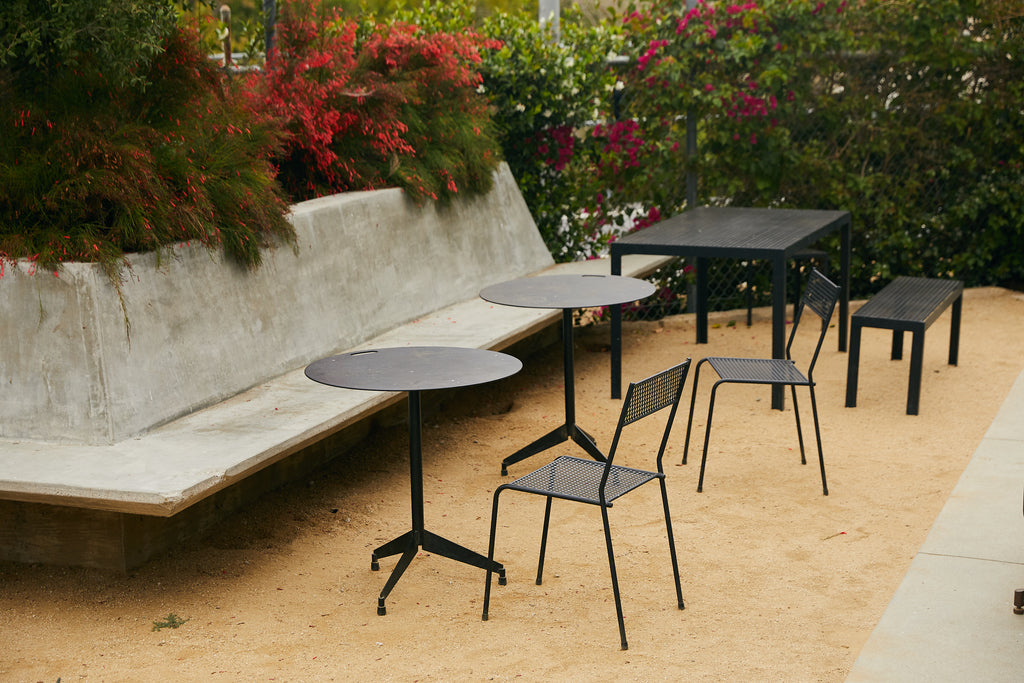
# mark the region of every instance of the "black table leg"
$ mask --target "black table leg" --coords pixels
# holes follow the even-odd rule
[[[622,353],[622,304],[610,306],[611,318],[611,398],[616,399],[621,398],[621,375]],[[621,256],[613,249],[611,254],[610,273],[613,277],[621,275]]]
[[[483,569],[490,569],[499,574],[499,584],[505,585],[505,572],[501,564],[490,560],[485,556],[429,531],[423,531],[422,546],[423,550],[460,562]]]
[[[697,297],[696,306],[696,344],[708,344],[708,308],[709,288],[708,257],[696,257],[696,269],[697,273],[696,280]]]
[[[851,244],[852,218],[846,221],[841,229],[840,278],[839,284],[841,290],[839,304],[839,330],[838,351],[843,352],[847,351],[847,340],[850,319],[849,314],[850,276],[851,262]]]
[[[457,544],[425,529],[422,473],[421,406],[419,391],[410,391],[408,395],[409,409],[410,475],[412,514],[412,529],[375,549],[371,556],[371,570],[379,570],[379,559],[402,554],[379,596],[377,609],[378,615],[386,615],[385,601],[421,547],[425,550],[469,565],[498,572],[500,584],[504,584],[505,571],[500,563],[488,561],[486,557]]]
[[[562,335],[563,341],[563,361],[565,401],[565,420],[564,424],[507,457],[502,462],[501,475],[507,476],[507,466],[521,461],[570,439],[582,448],[595,460],[604,461],[605,457],[597,447],[592,437],[575,424],[574,363],[572,309],[563,309]],[[613,309],[620,308],[613,305]]]
[[[566,425],[561,425],[547,434],[541,437],[507,457],[502,462],[501,475],[504,476],[508,475],[507,467],[530,457],[566,441],[569,437],[567,432]]]
[[[381,616],[386,615],[386,609],[385,600],[399,580],[415,556],[419,546],[416,531],[410,531],[386,544],[374,552],[371,566],[375,571],[379,566],[377,559],[402,552],[402,555],[381,592],[378,599],[377,613]],[[401,550],[392,553],[391,548],[397,545],[402,546]],[[379,553],[383,549],[387,549],[383,553]]]
[[[786,316],[786,299],[787,262],[785,256],[773,259],[773,273],[772,296],[773,303],[772,322],[772,359],[785,359],[786,334],[785,330]],[[785,385],[775,384],[771,387],[772,409],[784,410]]]

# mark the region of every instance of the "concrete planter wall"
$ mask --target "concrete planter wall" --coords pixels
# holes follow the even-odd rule
[[[451,304],[475,297],[480,282],[496,282],[547,267],[552,262],[506,165],[501,166],[490,194],[442,209],[433,206],[417,207],[399,190],[344,194],[294,205],[291,219],[298,235],[297,250],[287,246],[267,251],[261,268],[251,274],[223,262],[222,257],[199,247],[180,246],[158,263],[154,254],[131,256],[131,273],[123,288],[131,335],[114,288],[97,265],[70,263],[58,279],[50,274],[28,275],[23,264],[0,277],[0,438],[93,444],[115,443],[218,401],[325,355],[346,350],[384,331]]]

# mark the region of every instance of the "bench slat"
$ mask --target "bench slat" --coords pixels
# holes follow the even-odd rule
[[[955,299],[963,293],[963,283],[958,281],[929,278],[920,278],[900,276],[866,302],[852,317],[860,320],[862,325],[867,326],[894,329],[893,325],[905,323],[911,326],[919,326],[929,327]]]

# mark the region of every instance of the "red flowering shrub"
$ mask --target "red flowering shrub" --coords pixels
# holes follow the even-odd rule
[[[645,4],[634,3],[624,18],[625,30],[641,47],[631,76],[632,87],[643,89],[644,98],[634,98],[633,114],[648,141],[640,164],[671,171],[676,181],[643,179],[640,194],[653,184],[675,188],[657,200],[668,212],[684,206],[682,178],[687,170],[696,172],[709,194],[741,203],[759,203],[773,196],[786,171],[789,131],[779,120],[799,114],[807,104],[806,92],[815,82],[807,58],[831,45],[830,23],[846,4],[840,0],[830,0],[828,18],[822,13],[825,3],[808,0],[762,0],[728,3],[700,0],[691,8],[669,0],[655,0]],[[699,153],[691,159],[682,154],[688,118],[696,121]]]
[[[176,28],[163,40],[163,48],[134,80],[111,82],[85,54],[76,66],[49,65],[44,79],[36,71],[23,76],[21,66],[0,70],[0,130],[4,130],[4,144],[0,146],[0,261],[27,258],[52,271],[66,261],[100,261],[113,277],[118,273],[124,252],[151,251],[183,240],[223,249],[234,261],[252,267],[260,262],[260,246],[275,238],[290,238],[292,229],[284,217],[286,206],[267,158],[278,142],[279,129],[232,98],[227,82],[199,50],[191,28]]]
[[[278,26],[279,49],[269,58],[265,75],[251,78],[253,106],[281,116],[290,134],[278,159],[281,181],[296,200],[336,192],[400,186],[417,198],[446,199],[461,191],[472,193],[488,191],[499,158],[486,100],[476,92],[481,80],[475,66],[479,61],[478,49],[491,43],[468,31],[457,35],[423,32],[416,25],[402,24],[363,26],[343,19],[338,11],[325,9],[313,0],[299,0],[289,3]]]

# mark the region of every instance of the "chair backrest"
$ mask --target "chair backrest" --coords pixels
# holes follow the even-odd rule
[[[626,393],[617,427],[607,458],[608,467],[602,480],[603,485],[615,455],[623,427],[666,408],[671,407],[657,457],[658,472],[662,472],[662,460],[691,361],[688,357],[685,361],[640,381],[630,383]]]
[[[805,289],[794,315],[794,319],[786,349],[786,358],[791,360],[791,348],[801,320],[805,312],[809,310],[816,314],[821,320],[820,333],[812,357],[806,369],[807,378],[810,379],[826,334],[833,313],[840,293],[840,287],[834,283],[816,269],[812,269]]]

